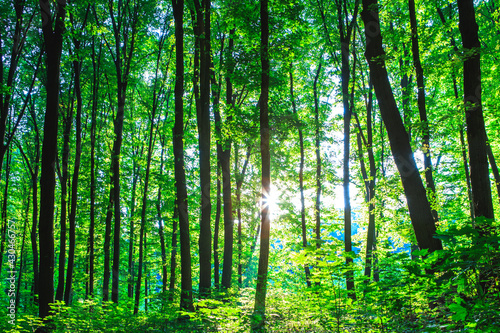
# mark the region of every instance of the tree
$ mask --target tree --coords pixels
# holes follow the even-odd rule
[[[211,62],[210,35],[210,14],[211,0],[194,0],[195,13],[194,30],[196,40],[195,45],[195,73],[194,78],[199,139],[200,178],[201,200],[200,206],[201,211],[199,245],[200,265],[200,275],[199,286],[201,295],[206,295],[209,291],[211,284],[211,232],[210,221],[211,213],[210,190],[210,70]],[[199,93],[197,92],[198,88],[198,65],[199,67]]]
[[[110,42],[105,41],[115,66],[116,74],[117,102],[116,116],[113,122],[114,126],[114,139],[111,160],[111,176],[110,201],[113,205],[114,222],[113,235],[113,257],[111,298],[114,303],[118,303],[119,284],[120,249],[121,227],[120,186],[120,159],[123,136],[123,127],[127,89],[129,81],[131,69],[132,59],[135,49],[135,43],[138,31],[138,25],[139,13],[138,2],[132,5],[128,2],[124,3],[119,1],[116,9],[111,1],[108,7],[112,25],[112,30],[114,41],[114,51],[112,50]]]
[[[462,43],[465,50],[465,59],[463,63],[463,72],[464,78],[463,86],[464,100],[466,113],[467,135],[470,165],[470,171],[472,194],[472,198],[474,205],[475,221],[479,224],[484,223],[479,218],[493,219],[494,215],[489,174],[487,151],[487,137],[484,122],[481,98],[481,85],[480,44],[478,34],[478,26],[476,22],[473,0],[457,0],[459,15],[459,27],[462,38]],[[478,226],[481,230],[484,226]]]
[[[415,9],[415,0],[408,0],[409,11],[411,30],[411,37],[413,62],[415,69],[417,85],[417,101],[423,134],[422,135],[422,149],[424,153],[424,169],[426,184],[429,191],[429,195],[431,203],[435,200],[436,189],[433,175],[431,154],[430,135],[426,107],[425,93],[424,74],[420,59],[419,42]],[[431,210],[436,223],[438,220],[438,215],[436,209],[431,206]]]
[[[374,87],[382,117],[388,134],[393,157],[401,178],[414,231],[420,249],[427,249],[431,252],[442,249],[441,241],[434,237],[436,229],[429,202],[418,171],[410,145],[409,140],[396,104],[385,65],[385,54],[382,44],[382,36],[380,26],[377,0],[363,0],[362,18],[365,26],[366,48],[365,54],[370,68],[370,78]]]
[[[41,12],[43,34],[46,58],[46,105],[41,163],[40,194],[39,242],[40,250],[40,263],[39,282],[42,287],[39,292],[39,314],[42,319],[49,315],[50,305],[54,300],[54,218],[55,184],[55,168],[57,153],[57,144],[59,101],[61,54],[66,11],[66,0],[58,1],[54,16],[52,15],[50,2],[46,0],[41,0],[39,4]]]
[[[183,43],[184,39],[183,24],[184,0],[172,0],[175,28],[176,65],[175,84],[174,94],[175,98],[175,118],[173,134],[174,169],[175,175],[176,198],[179,221],[181,264],[181,287],[180,308],[183,310],[194,311],[192,295],[192,284],[191,265],[190,242],[186,181],[184,162],[184,145],[183,141],[184,135],[183,89],[184,79],[184,54]]]
[[[299,184],[301,207],[301,220],[302,242],[302,246],[304,250],[308,245],[307,240],[306,213],[305,209],[304,186],[303,174],[304,172],[304,142],[302,129],[300,124],[297,125],[298,129],[299,142],[300,154],[299,177]],[[293,66],[291,66],[290,71],[290,95],[292,102],[292,106],[293,114],[297,116],[296,104],[294,96],[293,75]],[[311,287],[309,264],[305,263],[304,267],[306,278],[307,287]]]
[[[351,208],[349,187],[350,181],[349,165],[350,153],[350,125],[352,110],[352,104],[349,103],[349,92],[350,70],[349,60],[350,54],[349,50],[353,28],[357,18],[359,1],[356,0],[351,22],[350,23],[344,13],[347,13],[347,1],[336,0],[341,47],[341,72],[342,98],[344,114],[344,148],[343,171],[344,210],[344,235],[345,241],[346,263],[348,267],[352,265],[353,259],[351,254],[352,250],[352,245]],[[352,269],[348,269],[346,276],[346,284],[347,288],[350,292],[350,297],[354,299],[356,298],[354,291],[354,273]]]
[[[260,132],[261,142],[260,146],[261,154],[261,182],[262,186],[261,209],[261,228],[260,249],[254,311],[254,318],[252,323],[252,327],[259,328],[264,326],[266,302],[268,264],[269,260],[270,214],[269,199],[271,194],[270,163],[270,152],[269,148],[270,140],[269,115],[268,103],[269,99],[269,81],[270,77],[269,46],[269,23],[268,0],[260,0],[260,19],[261,39],[260,44],[261,66],[261,83],[260,106]]]

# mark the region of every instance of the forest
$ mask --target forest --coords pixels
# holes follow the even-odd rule
[[[500,328],[500,231],[500,173],[496,161],[500,156],[500,8],[497,0],[212,0],[56,0],[6,0],[0,2],[0,190],[0,224],[1,332],[498,332]]]

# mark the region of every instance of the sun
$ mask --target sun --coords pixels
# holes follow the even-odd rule
[[[280,208],[279,199],[279,193],[275,187],[271,185],[271,188],[269,193],[264,193],[261,200],[261,209],[265,208],[263,207],[269,208],[271,219],[273,219],[279,215]]]

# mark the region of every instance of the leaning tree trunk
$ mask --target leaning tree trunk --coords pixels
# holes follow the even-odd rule
[[[378,0],[363,0],[363,6],[362,17],[365,25],[366,47],[365,55],[368,61],[370,70],[370,77],[373,84],[379,105],[381,115],[386,127],[394,160],[400,174],[409,210],[410,216],[417,240],[420,249],[427,249],[431,252],[442,249],[441,241],[434,237],[436,229],[430,206],[423,183],[417,168],[406,131],[392,92],[385,63],[385,53],[383,49],[378,10]]]

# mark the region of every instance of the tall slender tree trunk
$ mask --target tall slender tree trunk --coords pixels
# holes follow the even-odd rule
[[[163,184],[161,182],[163,178],[164,158],[164,141],[162,137],[160,140],[161,148],[160,163],[159,180],[160,180],[157,193],[157,197],[156,206],[158,222],[158,230],[160,241],[161,252],[162,268],[162,292],[166,295],[167,281],[167,271],[166,248],[164,232],[164,223],[161,209],[162,197],[162,188]]]
[[[236,189],[236,205],[238,221],[237,233],[238,241],[238,283],[241,288],[242,284],[242,271],[243,273],[242,254],[243,248],[242,241],[242,226],[241,203],[241,190],[243,183],[247,167],[251,152],[251,145],[249,145],[246,153],[246,157],[243,165],[241,173],[238,174],[238,147],[236,144],[235,149],[235,167]]]
[[[422,180],[418,171],[410,145],[409,140],[392,92],[384,59],[385,53],[382,46],[382,37],[380,29],[377,0],[363,0],[363,6],[362,17],[365,25],[366,47],[365,55],[368,61],[370,70],[370,77],[373,84],[379,105],[381,115],[388,133],[391,148],[396,165],[400,174],[409,210],[410,216],[417,240],[420,249],[427,249],[431,252],[442,248],[441,240],[434,238],[436,229],[430,206]]]
[[[105,229],[103,249],[104,254],[103,291],[103,302],[109,301],[109,283],[111,275],[110,267],[111,263],[110,252],[112,220],[113,210],[114,190],[112,186],[110,188],[109,199],[106,212],[105,225]]]
[[[215,71],[214,72],[212,64],[211,75],[211,85],[213,100],[213,105],[215,124],[215,130],[217,138],[216,147],[217,151],[216,188],[216,210],[214,226],[213,246],[214,258],[214,286],[216,291],[220,290],[220,271],[219,248],[219,241],[220,223],[222,206],[221,193],[222,184],[221,183],[222,176],[221,157],[222,151],[221,142],[221,134],[220,127],[221,129],[220,112],[221,78],[219,78],[219,82],[217,83]],[[222,38],[220,51],[221,55],[220,61],[223,62],[224,38]]]
[[[42,26],[46,57],[46,107],[44,127],[44,133],[41,162],[40,197],[40,219],[39,227],[40,261],[39,283],[44,287],[39,289],[39,314],[42,319],[49,315],[50,305],[54,300],[54,215],[55,193],[55,170],[57,150],[58,116],[60,81],[60,68],[62,48],[62,36],[65,24],[66,6],[66,0],[58,1],[55,16],[51,13],[49,0],[40,0],[39,4],[41,12]]]
[[[231,179],[230,163],[231,145],[231,137],[225,137],[220,147],[220,160],[222,176],[223,205],[224,219],[224,257],[222,277],[222,286],[227,289],[231,287],[233,260],[234,230],[234,224],[232,202]],[[229,57],[226,61],[228,66],[228,73],[226,77],[226,105],[233,109],[235,106],[233,95],[233,87],[231,77],[234,71],[234,62],[232,58],[232,54],[234,47],[234,41],[232,36],[236,30],[231,29],[228,48]],[[230,114],[225,121],[230,122],[233,120]],[[219,124],[222,125],[222,122],[219,114]]]
[[[183,310],[194,311],[193,302],[190,243],[189,226],[186,181],[184,165],[184,147],[183,140],[184,134],[183,89],[184,78],[183,29],[184,0],[172,0],[175,25],[176,67],[176,80],[174,92],[175,98],[175,119],[173,133],[173,142],[175,182],[178,212],[179,218],[180,239],[181,253],[181,285],[180,308]]]
[[[195,14],[194,30],[196,41],[197,60],[194,65],[200,69],[195,68],[195,87],[198,91],[198,72],[199,74],[199,93],[195,93],[196,97],[197,121],[199,137],[199,159],[200,167],[201,211],[199,245],[200,272],[199,287],[200,295],[205,296],[209,294],[211,283],[211,224],[210,175],[210,71],[211,62],[210,37],[210,12],[211,0],[194,0]]]
[[[424,172],[429,199],[431,203],[431,209],[434,220],[436,223],[438,220],[438,214],[434,204],[435,200],[436,190],[434,181],[430,140],[430,132],[426,109],[425,92],[424,74],[420,59],[419,47],[418,30],[415,9],[415,0],[408,0],[411,31],[412,53],[416,76],[417,86],[417,103],[419,111],[420,119],[422,126],[422,149],[424,154],[423,158],[425,171]]]
[[[261,212],[261,228],[260,249],[254,311],[254,317],[252,323],[252,327],[258,329],[264,327],[265,320],[267,282],[269,254],[270,234],[270,214],[269,199],[271,195],[270,160],[270,138],[269,117],[268,112],[270,67],[269,54],[269,21],[268,0],[260,0],[260,16],[261,42],[260,46],[261,64],[261,83],[260,106],[260,131],[261,143],[260,143],[262,171],[261,181],[262,185]]]
[[[75,94],[77,102],[76,119],[76,132],[75,155],[74,167],[72,179],[72,184],[70,208],[69,223],[69,239],[68,262],[64,299],[65,303],[69,305],[72,288],[72,281],[73,277],[76,241],[76,216],[78,193],[78,188],[79,174],[81,155],[81,142],[82,128],[81,123],[82,105],[81,82],[80,77],[82,64],[80,60],[76,60],[73,62],[75,77]],[[80,41],[74,38],[75,49],[75,53],[78,53],[80,49]]]
[[[350,51],[349,51],[353,25],[356,20],[358,11],[358,0],[356,3],[351,23],[347,22],[347,27],[344,21],[346,18],[343,14],[347,12],[347,0],[337,2],[337,8],[341,47],[341,79],[344,121],[344,146],[343,169],[344,214],[344,232],[346,259],[346,265],[348,269],[346,273],[346,287],[349,292],[349,296],[353,299],[357,298],[354,292],[354,271],[349,267],[353,264],[353,257],[348,253],[352,252],[352,231],[351,210],[349,184],[350,184],[350,171],[349,167],[350,149],[350,124],[352,111],[349,99],[350,63],[349,65]]]
[[[68,197],[68,177],[69,179],[68,169],[70,150],[70,136],[73,119],[73,96],[63,120],[64,125],[63,136],[63,145],[61,165],[62,171],[60,176],[61,192],[61,204],[60,227],[60,239],[58,277],[58,285],[56,291],[56,300],[62,301],[64,295],[65,267],[66,261],[67,219]]]
[[[111,299],[114,303],[118,303],[119,297],[119,280],[121,225],[120,186],[120,162],[124,120],[126,96],[132,58],[135,48],[135,40],[137,33],[137,25],[139,17],[138,12],[138,3],[132,5],[128,2],[123,3],[119,1],[116,9],[111,3],[108,7],[113,29],[114,43],[114,54],[109,47],[114,63],[116,72],[117,104],[117,109],[114,121],[114,139],[111,160],[111,181],[112,185],[110,191],[113,192],[114,215],[113,238],[112,290],[111,291]],[[115,17],[115,10],[117,13]]]
[[[35,159],[32,168],[32,173],[31,177],[32,185],[32,224],[30,238],[32,246],[33,268],[33,284],[34,304],[38,304],[39,286],[39,256],[37,239],[38,221],[38,177],[39,171],[40,149],[40,144],[39,131],[36,122],[36,117],[32,108],[30,108],[34,125],[36,138],[35,141]]]
[[[177,198],[174,201],[174,209],[172,221],[171,249],[170,258],[170,272],[169,287],[168,300],[173,302],[175,288],[176,274],[176,265],[177,243],[177,233],[179,217],[179,212],[177,202]]]
[[[357,142],[362,173],[365,185],[365,199],[368,204],[368,212],[369,216],[368,220],[367,237],[365,257],[366,257],[365,264],[364,275],[369,278],[371,276],[373,261],[373,252],[375,249],[376,231],[375,224],[375,197],[376,171],[375,159],[373,151],[373,126],[372,121],[373,99],[372,86],[370,81],[368,91],[369,89],[368,97],[365,101],[367,110],[366,121],[367,126],[365,139],[361,125],[357,116],[356,119],[358,126]],[[369,174],[367,173],[363,154],[363,142],[366,147],[368,153],[369,165]]]
[[[217,291],[220,289],[220,274],[219,269],[220,271],[219,250],[219,243],[220,221],[222,204],[221,195],[221,176],[222,178],[221,170],[220,161],[218,161],[217,166],[217,171],[216,194],[216,211],[214,227],[213,252],[214,250],[214,286]]]
[[[24,264],[25,259],[24,254],[25,243],[26,235],[26,231],[29,220],[30,197],[29,189],[26,198],[27,202],[26,206],[24,222],[20,254],[20,259],[19,274],[16,289],[15,301],[16,307],[16,311],[19,311],[20,305],[21,284],[22,284]]]
[[[138,273],[135,293],[134,314],[138,313],[140,295],[141,293],[141,281],[143,272],[143,268],[145,244],[146,223],[147,201],[148,196],[149,180],[153,150],[155,123],[156,114],[159,106],[159,100],[157,92],[157,89],[162,89],[157,87],[159,66],[160,66],[161,53],[163,45],[163,37],[160,42],[156,65],[155,82],[153,93],[153,103],[150,118],[150,125],[148,143],[148,147],[146,167],[146,172],[144,180],[144,185],[142,201],[140,233],[139,240],[139,258]],[[162,248],[163,253],[164,255],[164,248]]]
[[[314,112],[315,126],[315,142],[316,164],[316,190],[315,213],[315,225],[316,243],[316,247],[318,250],[321,246],[321,210],[320,212],[322,186],[321,181],[321,153],[320,140],[321,142],[320,134],[319,107],[319,103],[318,88],[317,88],[319,76],[321,71],[322,65],[320,61],[317,69],[313,85],[314,102],[315,114]]]
[[[308,244],[307,241],[307,234],[306,217],[305,219],[306,212],[305,208],[304,185],[303,177],[304,167],[304,142],[303,135],[300,123],[298,119],[295,100],[294,95],[293,72],[293,67],[291,66],[289,75],[290,79],[290,94],[292,105],[293,114],[297,117],[297,125],[299,140],[300,155],[299,176],[299,185],[301,208],[301,214],[302,248],[306,249]],[[307,262],[304,266],[307,287],[311,287],[310,272],[309,265]]]
[[[481,224],[484,222],[477,218],[493,219],[494,217],[490,183],[487,150],[487,139],[484,122],[481,98],[480,42],[478,35],[478,26],[476,22],[474,6],[473,0],[458,0],[459,20],[459,29],[461,33],[463,46],[469,56],[464,61],[463,69],[464,81],[464,100],[466,113],[467,135],[469,150],[471,184],[474,207],[475,219],[476,224]],[[486,225],[478,226],[482,233],[488,233]]]
[[[136,158],[142,157],[143,150],[142,146],[139,154],[139,148],[135,146],[135,151],[133,161],[133,166],[132,185],[130,205],[129,237],[128,262],[128,273],[127,290],[127,294],[129,298],[133,298],[133,291],[135,275],[134,263],[135,235],[135,221],[136,193],[137,185],[139,181],[140,173],[140,165]]]
[[[95,199],[96,195],[95,158],[96,130],[97,116],[98,100],[99,86],[98,82],[100,63],[100,58],[102,50],[100,45],[98,57],[96,60],[95,37],[92,38],[92,63],[93,67],[92,88],[92,101],[91,118],[90,139],[91,143],[90,154],[90,214],[89,236],[88,241],[88,279],[86,291],[86,295],[92,297],[94,294],[94,261],[95,257],[94,250],[95,220]]]

